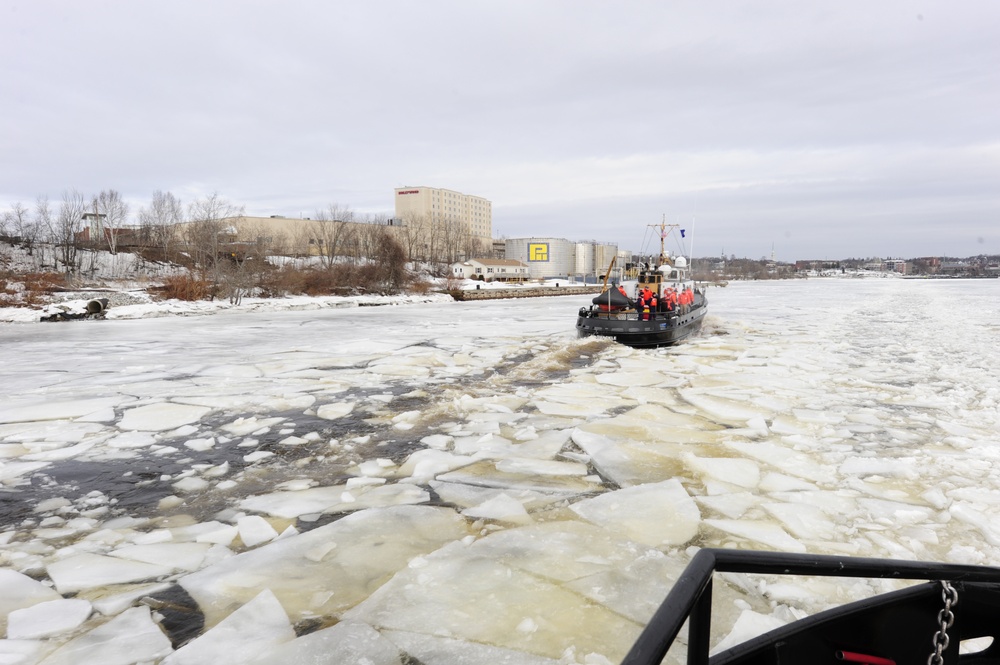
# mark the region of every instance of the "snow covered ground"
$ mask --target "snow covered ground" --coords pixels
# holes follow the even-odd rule
[[[711,309],[703,336],[675,349],[637,351],[601,340],[573,338],[575,311],[590,298],[568,297],[458,303],[441,300],[396,307],[356,307],[316,301],[277,311],[252,306],[204,317],[108,314],[108,320],[0,326],[4,363],[0,376],[0,641],[0,663],[373,662],[565,664],[618,662],[697,547],[714,546],[1000,564],[1000,383],[996,345],[1000,282],[991,281],[813,280],[730,284],[710,291]],[[784,621],[899,585],[889,582],[726,578],[717,585],[716,642]]]

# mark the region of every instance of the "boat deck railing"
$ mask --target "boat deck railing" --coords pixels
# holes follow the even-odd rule
[[[648,313],[641,313],[633,309],[612,311],[607,311],[594,307],[589,310],[585,310],[589,318],[608,320],[633,321],[644,321],[651,320],[666,321],[677,317],[687,313],[680,309],[669,312],[656,311],[652,311]]]
[[[773,552],[705,548],[697,552],[623,660],[621,665],[655,665],[661,663],[684,624],[688,619],[688,665],[708,665],[712,599],[712,581],[714,572],[720,572],[861,578],[875,578],[992,583],[1000,583],[1000,569],[980,566]]]

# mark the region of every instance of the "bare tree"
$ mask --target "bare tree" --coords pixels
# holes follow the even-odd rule
[[[2,215],[0,215],[0,235],[4,240],[8,240],[12,245],[14,240],[10,230],[14,227],[11,221],[12,211],[4,211]],[[20,205],[18,202],[14,205]]]
[[[483,242],[478,238],[472,235],[468,229],[465,229],[462,245],[463,258],[467,260],[473,258],[481,258],[489,256],[483,245]]]
[[[438,259],[450,264],[458,261],[461,256],[467,231],[463,223],[456,221],[446,221],[441,224],[441,244]]]
[[[103,238],[91,238],[99,246],[106,242],[111,255],[116,255],[118,251],[118,244],[120,233],[127,220],[129,207],[117,190],[104,190],[92,199],[91,206],[94,214],[100,216]]]
[[[45,245],[43,241],[53,224],[51,207],[47,196],[39,196],[36,200],[34,210],[29,224],[26,225],[25,231],[29,233],[32,239],[29,254],[33,256],[36,268],[42,268],[45,264]]]
[[[397,293],[405,286],[409,277],[406,267],[406,253],[403,247],[384,226],[373,226],[383,231],[377,237],[377,244],[375,252],[372,257],[376,270],[376,275],[380,288],[384,292],[392,294]]]
[[[75,190],[67,190],[63,195],[57,215],[53,218],[48,208],[48,201],[44,198],[44,207],[37,210],[38,215],[44,215],[44,222],[48,228],[49,238],[54,246],[56,255],[56,266],[61,260],[63,269],[68,275],[77,271],[79,267],[78,260],[79,242],[77,236],[86,206],[83,195]]]
[[[361,258],[372,260],[377,254],[380,244],[382,236],[387,232],[384,223],[379,223],[379,218],[371,218],[364,223],[358,225],[357,229],[358,251]]]
[[[2,220],[3,224],[2,233],[12,245],[19,244],[26,249],[28,254],[31,255],[39,234],[37,226],[32,218],[28,207],[19,202],[15,202],[8,211],[4,213]]]
[[[216,192],[209,196],[190,203],[188,214],[190,221],[185,230],[185,239],[188,249],[204,278],[210,282],[213,295],[217,294],[221,287],[225,287],[226,274],[232,265],[230,253],[225,251],[227,246],[236,240],[238,230],[238,226],[244,216],[243,206],[237,206],[220,197]]]
[[[149,208],[141,208],[138,214],[140,226],[140,236],[147,247],[155,247],[162,250],[164,259],[169,260],[176,239],[175,230],[184,220],[184,211],[181,201],[171,193],[157,190],[153,193]]]
[[[428,222],[425,215],[411,215],[403,218],[403,225],[397,229],[397,237],[405,249],[409,261],[427,260],[427,232]]]
[[[328,269],[332,267],[338,257],[342,257],[349,252],[355,234],[354,213],[348,208],[342,207],[337,204],[330,204],[326,210],[317,211],[314,222],[309,226],[310,242],[314,243],[324,266]]]

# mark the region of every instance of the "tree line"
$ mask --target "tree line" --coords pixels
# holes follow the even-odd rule
[[[245,208],[214,193],[185,204],[171,192],[155,191],[148,203],[133,211],[119,191],[108,189],[88,198],[75,190],[66,190],[58,202],[41,195],[31,206],[16,202],[0,214],[0,239],[23,248],[39,271],[50,270],[81,278],[95,270],[96,250],[106,250],[122,267],[122,272],[141,273],[148,262],[167,262],[186,266],[191,273],[184,288],[203,297],[227,297],[234,301],[251,292],[295,288],[294,284],[276,285],[277,272],[309,271],[323,273],[298,280],[327,285],[312,288],[342,289],[360,285],[396,292],[412,279],[405,265],[419,262],[429,265],[432,271],[447,275],[447,266],[454,261],[486,254],[487,249],[461,222],[437,222],[419,216],[399,220],[381,215],[359,215],[346,206],[331,204],[306,220],[290,219],[268,224],[246,217]]]

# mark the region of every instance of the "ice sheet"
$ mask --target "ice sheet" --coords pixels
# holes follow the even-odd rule
[[[365,510],[301,534],[277,540],[253,550],[228,559],[181,578],[179,582],[196,601],[205,614],[208,626],[218,623],[234,608],[247,602],[265,588],[273,592],[293,622],[307,616],[334,616],[368,596],[372,590],[416,556],[425,554],[467,535],[465,520],[450,509],[416,506]]]
[[[173,571],[172,567],[147,563],[88,553],[81,553],[53,562],[47,566],[46,572],[55,584],[58,591],[64,594],[90,588],[154,579],[168,575]]]
[[[571,509],[585,519],[610,531],[620,533],[636,542],[656,547],[682,545],[688,542],[697,534],[700,516],[697,506],[680,483],[675,478],[661,482],[641,485],[602,494],[596,497],[579,501],[572,505]]]
[[[195,406],[163,402],[133,408],[126,410],[117,426],[125,430],[156,431],[161,432],[199,421],[210,409],[206,407]]]
[[[555,659],[572,647],[583,653],[608,654],[613,661],[619,659],[638,633],[639,626],[598,604],[583,602],[581,596],[544,578],[529,574],[491,556],[476,556],[479,548],[454,543],[412,562],[366,600],[343,614],[346,618],[360,620],[383,629],[418,633],[511,649]]]
[[[143,662],[155,662],[171,653],[172,648],[168,639],[157,625],[153,622],[148,608],[142,606],[132,608],[84,634],[71,640],[44,659],[40,665],[79,665],[83,663],[100,663],[104,665],[130,665]]]
[[[12,611],[8,616],[6,635],[7,639],[22,640],[46,638],[66,633],[79,627],[90,615],[93,609],[90,602],[80,599],[61,599],[46,601],[25,608]],[[5,588],[4,593],[10,592]]]
[[[292,663],[356,663],[366,665],[404,665],[398,645],[366,624],[349,621],[344,621],[332,626],[266,649],[258,656],[247,661],[248,665],[284,665]],[[434,661],[423,661],[431,665]]]
[[[279,601],[269,589],[264,590],[198,638],[182,646],[163,660],[160,665],[196,665],[231,662],[245,663],[253,661],[261,652],[295,639],[295,632]]]

